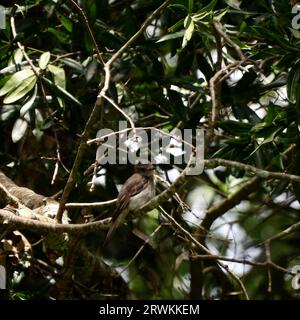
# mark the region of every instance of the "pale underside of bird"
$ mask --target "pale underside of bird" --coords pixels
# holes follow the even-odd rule
[[[150,164],[138,164],[135,169],[135,173],[130,177],[126,181],[122,187],[118,196],[117,205],[116,209],[112,217],[111,224],[103,245],[104,246],[108,243],[117,227],[124,221],[129,213],[133,211],[136,211],[149,201],[155,196],[154,171],[154,167]]]

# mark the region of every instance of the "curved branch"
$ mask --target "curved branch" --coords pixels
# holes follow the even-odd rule
[[[83,235],[92,232],[100,230],[107,230],[109,227],[110,218],[104,219],[100,221],[83,224],[62,224],[45,222],[31,219],[16,215],[8,210],[0,209],[0,222],[11,226],[18,230],[25,229],[42,234],[46,234],[52,231],[60,233],[68,233],[78,235]]]
[[[214,168],[218,166],[222,166],[235,168],[241,170],[247,171],[255,173],[258,177],[264,179],[268,179],[287,180],[293,182],[300,182],[300,176],[295,175],[286,173],[278,172],[266,171],[268,170],[261,169],[251,165],[245,164],[235,161],[228,160],[224,159],[214,158],[212,159],[204,160],[204,163],[206,167],[210,168]]]

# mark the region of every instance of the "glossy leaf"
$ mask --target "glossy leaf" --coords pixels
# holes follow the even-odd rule
[[[290,71],[288,76],[287,85],[287,92],[289,100],[293,103],[299,102],[299,98],[300,92],[299,93],[300,85],[300,60],[298,60],[293,66]]]
[[[12,131],[11,136],[13,143],[17,143],[20,139],[22,139],[24,135],[26,132],[28,125],[27,121],[21,118],[18,118],[15,122]]]
[[[21,49],[19,48],[17,48],[13,53],[13,55],[11,59],[9,60],[8,65],[9,66],[21,63],[23,59],[23,54]]]
[[[32,95],[28,100],[22,107],[20,110],[20,116],[22,117],[31,109],[34,104],[37,94],[37,83],[34,88],[33,94]]]
[[[24,69],[13,74],[10,78],[0,90],[0,96],[2,96],[16,89],[23,81],[24,80],[33,76],[34,74],[34,72],[30,69]]]
[[[191,17],[189,16],[187,16],[184,22],[185,31],[184,34],[182,44],[182,48],[184,48],[190,40],[192,37],[194,29],[194,23]]]
[[[46,69],[47,66],[50,60],[51,56],[49,51],[45,52],[40,56],[39,62],[39,66],[42,70]]]
[[[23,81],[16,89],[12,91],[7,95],[6,96],[3,101],[5,104],[9,104],[14,102],[20,99],[26,95],[26,94],[32,90],[35,85],[37,81],[37,79],[35,75],[33,75],[23,80]]]
[[[48,65],[48,68],[49,70],[52,74],[54,79],[54,83],[59,87],[65,90],[66,86],[66,82],[65,73],[64,69],[53,65]],[[62,99],[58,97],[58,99],[59,103],[62,108],[64,107],[64,103]]]
[[[64,89],[59,86],[55,84],[47,78],[43,77],[42,79],[44,83],[60,97],[66,99],[72,103],[73,103],[78,106],[82,107],[82,105],[80,101],[78,100],[71,94]]]

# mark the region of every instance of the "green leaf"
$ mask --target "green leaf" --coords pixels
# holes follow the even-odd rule
[[[224,1],[228,4],[227,5],[235,9],[240,10],[241,1],[237,0],[226,0]]]
[[[265,122],[260,122],[258,123],[252,127],[251,131],[249,132],[254,133],[255,133],[260,131],[266,128],[270,127],[270,124]]]
[[[277,134],[281,131],[282,131],[282,127],[278,128],[271,132],[263,141],[263,142],[258,145],[255,149],[249,156],[250,157],[256,153],[262,146],[268,143],[273,142]]]
[[[225,131],[235,136],[240,136],[249,134],[250,131],[253,125],[249,123],[237,121],[230,120],[226,120],[219,123],[217,125]]]
[[[28,126],[28,125],[27,121],[21,118],[18,118],[15,122],[13,127],[11,135],[13,143],[15,143],[19,141],[24,135]]]
[[[78,106],[81,107],[83,106],[79,100],[78,100],[71,94],[64,89],[59,86],[55,84],[50,80],[44,77],[43,76],[42,80],[49,88],[53,90],[56,94],[65,99],[68,100]]]
[[[20,99],[24,96],[30,91],[31,91],[34,86],[36,83],[37,79],[35,75],[32,76],[27,78],[22,82],[22,84],[8,94],[3,101],[5,104],[9,104],[14,102]]]
[[[44,132],[39,128],[36,128],[32,130],[32,132],[35,137],[37,141],[37,142],[41,142]]]
[[[294,52],[292,51],[294,51],[298,53],[300,49],[296,46],[293,46],[292,43],[287,40],[278,32],[277,33],[270,29],[258,26],[254,26],[250,28],[260,36],[261,36],[266,39],[267,39],[271,46],[273,42],[277,44],[282,48],[288,51]]]
[[[189,0],[189,10],[188,8],[190,14],[191,13],[192,13],[194,5],[194,1],[193,0]]]
[[[49,66],[48,64],[48,69],[52,74],[54,79],[54,83],[64,89],[66,88],[66,81],[65,72],[63,68],[55,66],[50,64]]]
[[[288,99],[289,99],[291,103],[295,103],[298,101],[299,103],[299,92],[300,86],[299,87],[300,74],[300,59],[296,61],[296,62],[291,69],[288,76],[287,85],[287,91]]]
[[[39,62],[39,66],[42,70],[46,69],[47,66],[50,60],[51,55],[49,51],[45,52],[40,56]]]
[[[184,48],[187,44],[188,42],[192,37],[194,29],[194,23],[191,17],[189,16],[187,16],[184,22],[184,26],[186,29],[184,33],[182,44],[182,48]]]
[[[184,24],[185,19],[182,19],[180,20],[172,26],[169,28],[168,27],[168,32],[174,32]]]
[[[66,30],[71,33],[73,29],[73,25],[72,21],[64,16],[61,16],[60,19],[60,21]]]
[[[19,105],[3,105],[1,108],[0,114],[0,118],[2,121],[6,121],[7,120],[12,116],[13,116],[16,111],[18,111]]]
[[[79,74],[83,74],[84,72],[84,67],[80,63],[73,59],[69,58],[65,58],[61,60],[65,65],[71,68]]]
[[[228,8],[225,8],[216,13],[214,13],[214,20],[216,20],[220,21],[223,17],[224,16],[228,13],[229,9],[228,11]]]
[[[204,7],[193,16],[202,15],[204,13],[210,13],[214,8],[217,3],[217,0],[212,0],[208,5]]]
[[[52,74],[54,79],[54,83],[61,88],[64,89],[66,88],[66,80],[65,73],[64,69],[53,65],[48,65],[48,69]],[[61,107],[64,108],[64,102],[61,98],[57,97],[58,101]]]
[[[54,28],[51,27],[47,29],[48,32],[52,34],[62,43],[67,43],[69,42],[69,38],[70,37],[66,36],[66,32],[62,32]]]
[[[300,39],[300,31],[292,28],[289,28],[293,35],[296,39]]]
[[[210,12],[202,12],[192,15],[192,17],[193,21],[198,22],[199,22],[205,18],[205,17],[210,15]]]
[[[22,117],[30,110],[34,103],[37,95],[37,85],[35,85],[33,93],[29,100],[24,104],[20,110],[20,116]]]
[[[158,40],[155,42],[157,43],[166,41],[178,38],[180,38],[184,35],[185,31],[186,30],[182,30],[171,34],[168,34],[162,37]]]
[[[169,5],[169,8],[178,8],[184,10],[186,12],[188,12],[188,8],[185,6],[181,4],[173,4]]]
[[[211,15],[212,11],[214,8],[217,2],[217,0],[213,0],[205,7],[204,7],[196,13],[192,15],[192,17],[193,21],[198,22],[199,22],[205,18],[206,17]],[[223,9],[220,14],[219,21],[226,12],[227,11],[223,12]],[[226,8],[225,9],[226,11]]]
[[[18,49],[14,50],[13,54],[11,58],[8,63],[8,67],[9,66],[21,63],[23,59],[23,54],[21,49],[20,48],[16,48]]]
[[[13,74],[1,89],[0,92],[0,96],[2,96],[16,89],[25,79],[30,77],[34,75],[34,72],[31,70],[33,69],[24,69],[22,70],[17,72]]]

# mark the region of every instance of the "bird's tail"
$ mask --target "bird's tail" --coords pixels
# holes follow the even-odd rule
[[[123,214],[121,213],[116,215],[116,219],[114,219],[112,218],[111,224],[106,236],[106,237],[102,245],[102,247],[105,247],[107,243],[111,240],[112,237],[115,232],[116,228],[118,227],[121,222],[121,221],[123,218]]]

